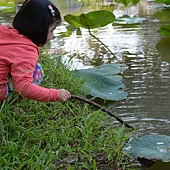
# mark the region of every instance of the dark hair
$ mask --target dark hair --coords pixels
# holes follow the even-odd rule
[[[56,22],[58,26],[61,22],[61,18],[60,13],[56,7],[48,0],[26,0],[23,4],[21,8],[14,18],[13,23],[14,28],[17,29],[20,34],[22,34],[32,40],[32,42],[38,46],[40,45],[44,45],[45,44],[47,39],[48,31],[49,26]],[[53,10],[54,14],[49,8],[48,5],[49,7],[50,4],[54,11]]]

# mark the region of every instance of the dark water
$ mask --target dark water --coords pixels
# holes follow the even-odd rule
[[[156,133],[164,135],[170,135],[170,75],[170,65],[169,61],[164,60],[157,50],[155,45],[164,37],[155,32],[160,28],[160,26],[169,23],[170,19],[161,21],[154,16],[155,13],[162,10],[155,4],[152,2],[142,1],[137,6],[133,6],[128,8],[128,15],[146,19],[136,25],[134,24],[128,25],[123,23],[116,25],[110,24],[107,26],[94,31],[95,35],[103,41],[115,54],[115,56],[111,55],[102,45],[92,38],[85,29],[76,30],[68,26],[68,24],[63,21],[62,25],[55,30],[55,38],[47,46],[50,50],[50,54],[54,55],[59,52],[68,53],[63,59],[68,61],[73,54],[76,56],[71,60],[70,64],[72,68],[86,68],[100,65],[106,63],[125,63],[129,68],[123,73],[123,81],[129,96],[125,99],[117,102],[110,103],[109,108],[111,110],[125,121],[135,127],[137,136],[141,136]],[[69,13],[76,14],[80,14],[83,12],[87,12],[100,9],[108,8],[112,11],[112,1],[105,0],[100,3],[82,3],[77,1],[53,0],[53,2],[57,5],[63,16]],[[11,23],[14,15],[18,8],[18,4],[23,3],[16,1],[16,5],[13,9],[13,11],[7,12],[0,10],[0,23]],[[117,18],[127,13],[127,11],[119,5],[116,5],[113,12]],[[70,31],[70,36],[65,36],[68,30]]]

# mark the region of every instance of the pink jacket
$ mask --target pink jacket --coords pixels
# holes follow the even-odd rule
[[[46,88],[37,85],[33,83],[33,75],[35,68],[36,65],[38,61],[38,47],[28,38],[22,35],[15,29],[11,27],[4,26],[0,26],[0,101],[4,101],[6,94],[6,84],[7,84],[9,80],[9,76],[11,75],[15,91],[21,94],[25,97],[31,99],[43,102],[54,101],[58,100],[58,92],[56,89]]]

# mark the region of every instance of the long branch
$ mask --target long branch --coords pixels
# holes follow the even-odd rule
[[[107,113],[112,117],[113,117],[121,123],[125,125],[125,126],[129,128],[136,129],[134,127],[128,124],[121,119],[117,116],[115,115],[110,111],[104,108],[100,105],[92,101],[82,97],[74,95],[73,96],[72,94],[71,99],[74,99],[85,102],[86,103],[90,104],[94,106],[99,109],[100,109],[105,112]]]
[[[91,33],[90,29],[88,29],[89,33],[93,38],[97,39],[97,41],[99,41],[110,53],[114,56],[116,55],[104,44],[101,40]]]

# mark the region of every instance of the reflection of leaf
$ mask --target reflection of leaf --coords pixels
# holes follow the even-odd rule
[[[169,48],[170,41],[170,37],[168,37],[161,39],[156,45],[156,49],[157,49],[161,57],[162,61],[165,61],[170,63],[170,46]]]
[[[74,16],[70,14],[69,14],[65,16],[64,17],[64,18],[67,22],[73,26],[77,27],[77,28],[81,27],[89,29],[101,27],[105,26],[110,23],[112,23],[115,19],[115,17],[113,13],[106,10],[100,10],[98,11],[93,11],[86,14],[82,14],[79,16]]]
[[[116,4],[111,4],[109,5],[104,5],[100,8],[103,10],[106,10],[112,12],[114,11],[115,5]]]
[[[135,139],[134,139],[127,144],[123,149],[123,153],[124,152],[132,158],[135,159],[141,158],[145,158],[149,160],[160,160],[164,162],[170,162],[170,136],[168,136],[155,134],[153,135],[149,135]]]
[[[120,72],[121,71],[123,71],[128,68],[124,66],[126,65],[119,65],[118,63],[117,67],[115,64],[108,64],[108,66],[106,65],[100,66],[99,68],[89,69],[75,70],[75,72],[76,76],[80,77],[84,77],[86,80],[83,86],[83,91],[86,93],[91,95],[95,98],[97,98],[98,97],[103,99],[117,101],[122,99],[126,97],[127,95],[127,93],[123,91],[124,87],[124,84],[122,83],[120,77],[122,76],[113,76],[111,77],[106,75],[116,74]]]
[[[154,16],[159,20],[166,21],[170,21],[170,10],[168,9],[164,9],[164,10],[156,12],[155,14],[154,12]]]

